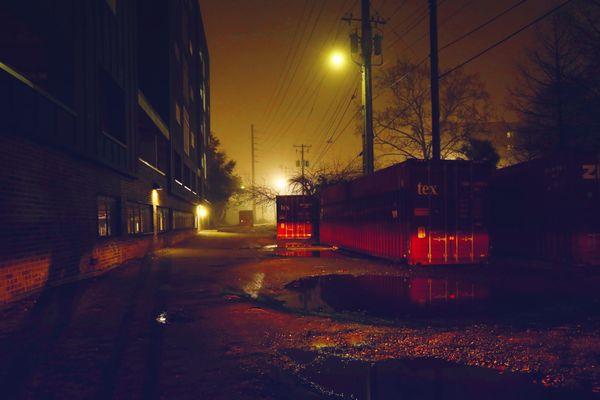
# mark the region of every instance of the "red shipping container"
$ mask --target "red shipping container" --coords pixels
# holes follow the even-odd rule
[[[489,201],[490,205],[490,230],[494,255],[525,257],[575,265],[600,265],[600,162],[596,156],[568,153],[525,162],[496,171],[490,183]]]
[[[487,259],[489,242],[483,214],[483,196],[491,169],[485,165],[459,160],[427,161],[421,160],[408,160],[347,183],[341,184],[325,189],[321,197],[321,242],[379,257],[416,264],[437,264],[478,263]]]
[[[277,239],[280,241],[315,241],[318,237],[318,201],[314,196],[294,195],[287,195],[285,196],[277,196],[276,200],[277,216]]]

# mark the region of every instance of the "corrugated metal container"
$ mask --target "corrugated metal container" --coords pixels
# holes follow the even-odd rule
[[[561,263],[600,265],[600,162],[597,157],[567,153],[514,165],[497,171],[492,178],[490,192],[490,228],[494,255],[527,257]]]
[[[411,264],[441,264],[481,262],[487,258],[489,245],[483,214],[483,192],[487,185],[490,169],[483,165],[465,161],[446,160],[438,161],[409,160],[347,183],[327,188],[321,196],[321,212],[320,237],[322,242],[355,251],[389,259],[407,262]]]
[[[317,240],[318,236],[318,201],[314,196],[294,195],[288,195],[284,196],[277,196],[276,200],[277,214],[277,240],[297,240],[308,241]]]

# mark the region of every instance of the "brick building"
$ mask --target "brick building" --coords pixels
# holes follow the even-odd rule
[[[0,4],[0,201],[0,304],[45,287],[98,274],[129,259],[142,256],[149,250],[173,243],[194,234],[202,222],[198,211],[203,200],[206,177],[205,148],[210,127],[209,60],[198,0],[3,0]]]

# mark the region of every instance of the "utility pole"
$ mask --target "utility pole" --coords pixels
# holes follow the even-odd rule
[[[251,133],[251,175],[252,195],[252,202],[253,218],[255,218],[256,211],[256,207],[255,184],[255,149],[256,151],[255,138],[254,126],[252,123],[250,127]]]
[[[373,141],[374,141],[372,116],[373,112],[372,105],[372,68],[371,64],[372,46],[372,36],[370,12],[370,0],[361,0],[361,38],[362,66],[362,91],[364,111],[363,132],[363,173],[366,175],[374,173],[374,158]]]
[[[362,152],[363,162],[363,173],[366,175],[374,173],[374,143],[373,120],[372,87],[372,55],[381,56],[381,46],[382,36],[379,31],[373,36],[373,24],[377,25],[386,23],[378,15],[374,18],[371,18],[370,7],[370,0],[361,0],[361,19],[355,18],[350,14],[341,19],[350,23],[354,21],[360,22],[360,47],[359,44],[359,35],[355,33],[350,35],[352,53],[356,53],[360,49],[360,62],[358,63],[361,67],[362,85],[363,129],[363,148]],[[380,62],[374,65],[381,65]]]
[[[439,112],[439,84],[438,61],[438,48],[437,25],[437,0],[429,0],[430,32],[430,63],[431,69],[430,73],[431,91],[432,139],[432,160],[440,160],[440,135]]]
[[[306,167],[308,163],[305,159],[305,149],[308,154],[308,150],[313,146],[302,144],[300,145],[295,145],[292,147],[296,148],[300,148],[301,156],[300,164],[301,166],[301,174],[303,183],[302,186],[303,194],[306,194],[304,183],[305,179],[305,167]]]

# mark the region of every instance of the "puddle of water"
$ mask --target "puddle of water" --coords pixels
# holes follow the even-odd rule
[[[353,276],[349,275],[327,275],[301,279],[286,285],[287,292],[280,298],[288,307],[309,312],[343,312],[367,314],[378,317],[407,318],[452,317],[479,315],[491,315],[503,313],[525,312],[533,307],[549,308],[558,301],[548,294],[511,292],[506,288],[499,288],[465,280],[449,278],[432,278],[416,277],[410,278],[394,276],[374,275]]]
[[[431,358],[386,360],[374,363],[325,355],[321,355],[317,352],[298,350],[289,350],[284,353],[299,367],[296,374],[303,382],[319,392],[341,398],[380,400],[385,399],[458,399],[462,400],[475,399],[584,399],[593,398],[591,393],[567,391],[547,388],[533,383],[536,376],[497,371],[479,367],[465,366]]]

